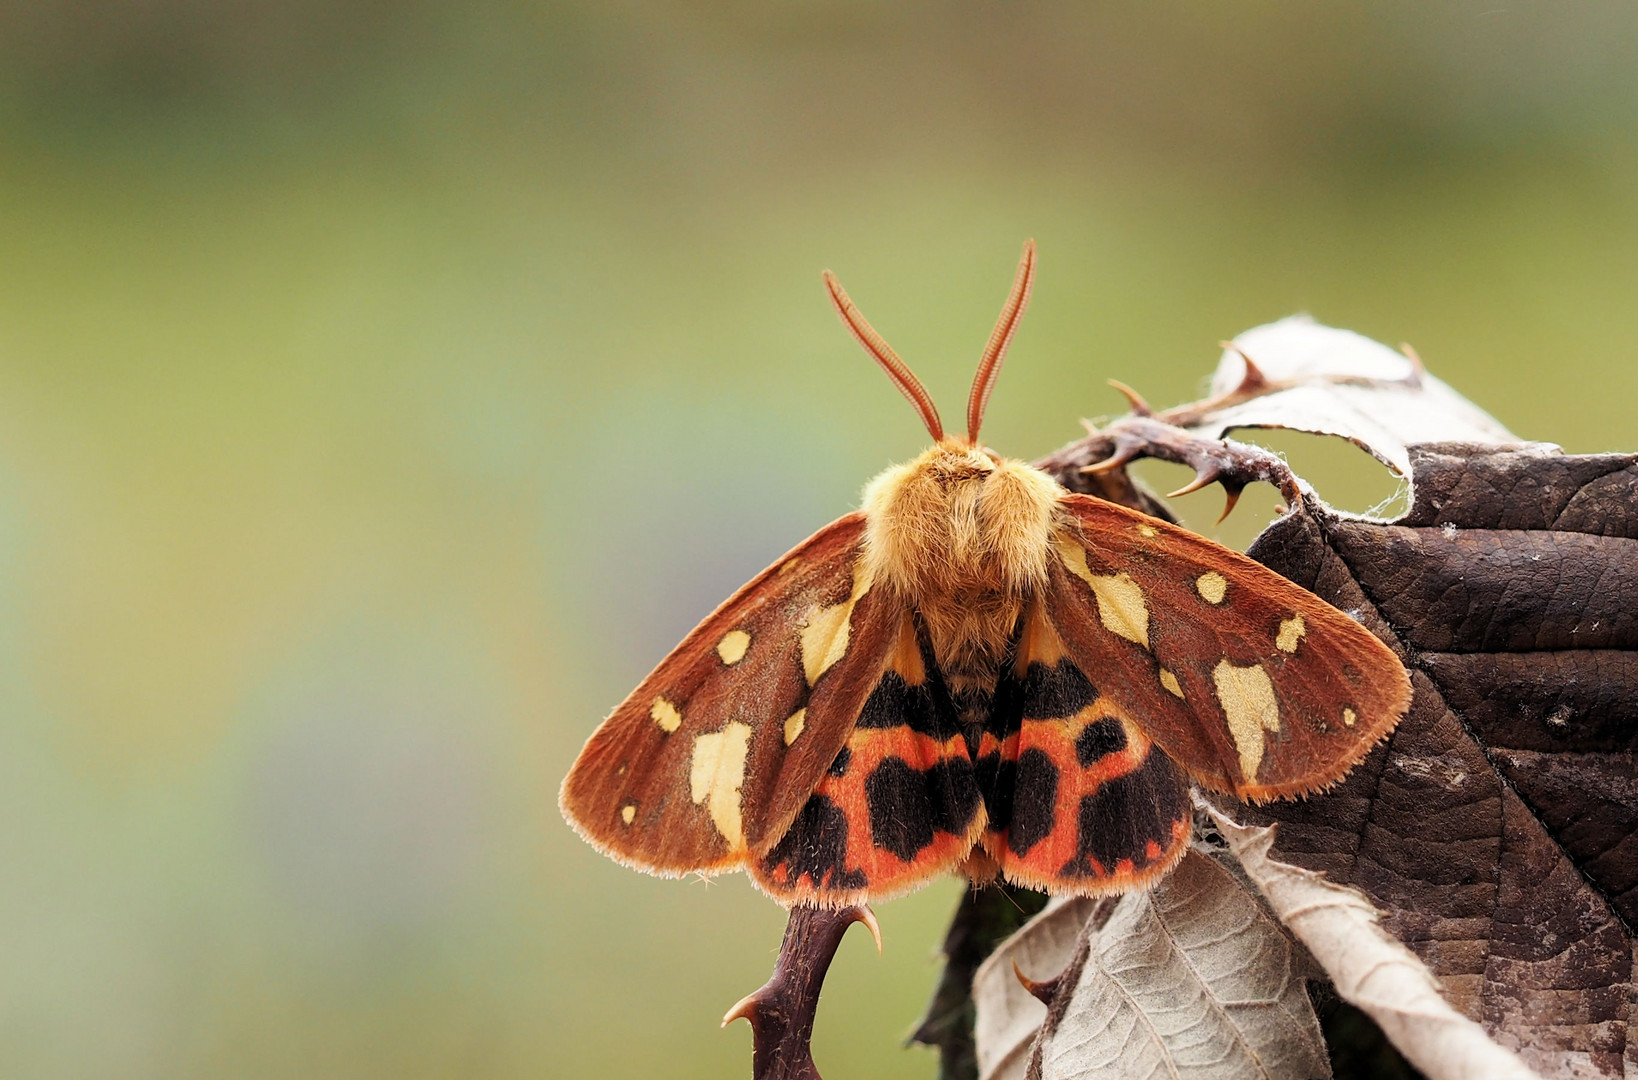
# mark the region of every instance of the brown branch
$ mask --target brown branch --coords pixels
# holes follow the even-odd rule
[[[855,922],[865,922],[880,949],[880,930],[869,907],[853,906],[837,909],[804,906],[792,907],[774,972],[766,984],[736,1004],[723,1018],[723,1026],[743,1016],[753,1027],[753,1080],[822,1080],[811,1055],[810,1041],[824,978],[847,929]]]

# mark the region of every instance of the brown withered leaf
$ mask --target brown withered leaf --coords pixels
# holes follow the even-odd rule
[[[1638,922],[1638,455],[1569,456],[1548,447],[1433,444],[1409,447],[1415,498],[1409,514],[1393,524],[1347,519],[1305,503],[1263,532],[1249,554],[1362,620],[1398,651],[1411,671],[1416,696],[1402,725],[1333,791],[1307,802],[1232,807],[1240,822],[1280,823],[1272,856],[1361,889],[1384,914],[1384,924],[1437,974],[1447,1000],[1546,1077],[1638,1077],[1638,1009],[1634,993],[1634,924]]]
[[[1269,858],[1276,826],[1239,826],[1209,804],[1200,801],[1254,889],[1264,897],[1281,925],[1307,948],[1315,963],[1331,978],[1333,992],[1368,1016],[1429,1080],[1540,1080],[1515,1054],[1493,1042],[1480,1024],[1456,1012],[1443,996],[1436,978],[1424,963],[1379,925],[1377,909],[1356,890],[1327,881],[1324,875]],[[1355,1064],[1350,1055],[1333,1042],[1330,1056],[1335,1063]]]

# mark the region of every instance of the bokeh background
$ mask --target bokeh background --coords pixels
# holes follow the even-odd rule
[[[768,975],[784,917],[740,878],[660,882],[618,868],[578,841],[557,816],[556,785],[597,721],[717,599],[851,502],[865,477],[923,444],[916,419],[835,321],[817,277],[830,266],[954,416],[1026,235],[1040,241],[1040,282],[986,424],[991,445],[1030,458],[1075,437],[1078,417],[1119,411],[1110,376],[1166,404],[1196,396],[1225,336],[1297,310],[1419,351],[1431,368],[1523,435],[1582,451],[1635,449],[1638,356],[1638,8],[1610,3],[970,3],[333,0],[8,0],[0,5],[0,1073],[8,1077],[721,1077],[748,1073],[749,1029],[716,1030],[722,1010]],[[930,1077],[932,1053],[899,1049],[937,975],[932,954],[959,889],[953,881],[881,907],[885,955],[855,930],[834,968],[816,1038],[819,1065],[834,1077]],[[1393,493],[1394,482],[1350,447],[1279,441],[1334,502],[1360,510]],[[1217,534],[1243,545],[1273,508],[1263,492]],[[1220,492],[1181,500],[1187,519],[1210,529]]]

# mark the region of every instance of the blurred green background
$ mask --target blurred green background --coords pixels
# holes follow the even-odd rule
[[[0,12],[0,1067],[6,1077],[712,1077],[748,1075],[749,1029],[716,1030],[722,1010],[767,977],[784,916],[742,880],[663,882],[620,869],[574,838],[554,808],[557,783],[596,722],[717,599],[851,502],[863,479],[925,441],[915,417],[837,324],[817,277],[829,265],[954,417],[1026,235],[1040,242],[1040,281],[985,426],[991,445],[1030,458],[1077,436],[1079,417],[1120,411],[1111,376],[1166,404],[1196,396],[1225,336],[1294,311],[1417,348],[1429,366],[1521,434],[1581,451],[1634,449],[1638,324],[1638,10],[1626,3],[867,3],[844,0],[707,3],[315,0],[5,0]],[[959,890],[953,881],[881,907],[885,956],[855,930],[834,968],[815,1040],[820,1067],[835,1077],[930,1077],[932,1053],[899,1049],[937,975],[931,956]],[[1360,453],[1283,441],[1332,501],[1363,510],[1395,486]],[[1263,492],[1217,534],[1243,545],[1274,505]],[[1188,520],[1209,529],[1221,493],[1182,499]]]

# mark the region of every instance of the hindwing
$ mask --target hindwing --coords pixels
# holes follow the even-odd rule
[[[1192,815],[1186,780],[1169,757],[1156,747],[1118,699],[1118,684],[1102,691],[1068,653],[1041,604],[1027,611],[1010,663],[1002,670],[977,763],[990,818],[983,844],[1002,875],[1016,883],[1058,894],[1099,895],[1148,886],[1173,866],[1186,848],[1191,832]]]
[[[749,870],[760,887],[783,902],[839,904],[882,898],[909,890],[961,863],[983,831],[985,817],[969,751],[927,639],[911,611],[901,614],[888,658],[844,745],[785,835]]]

